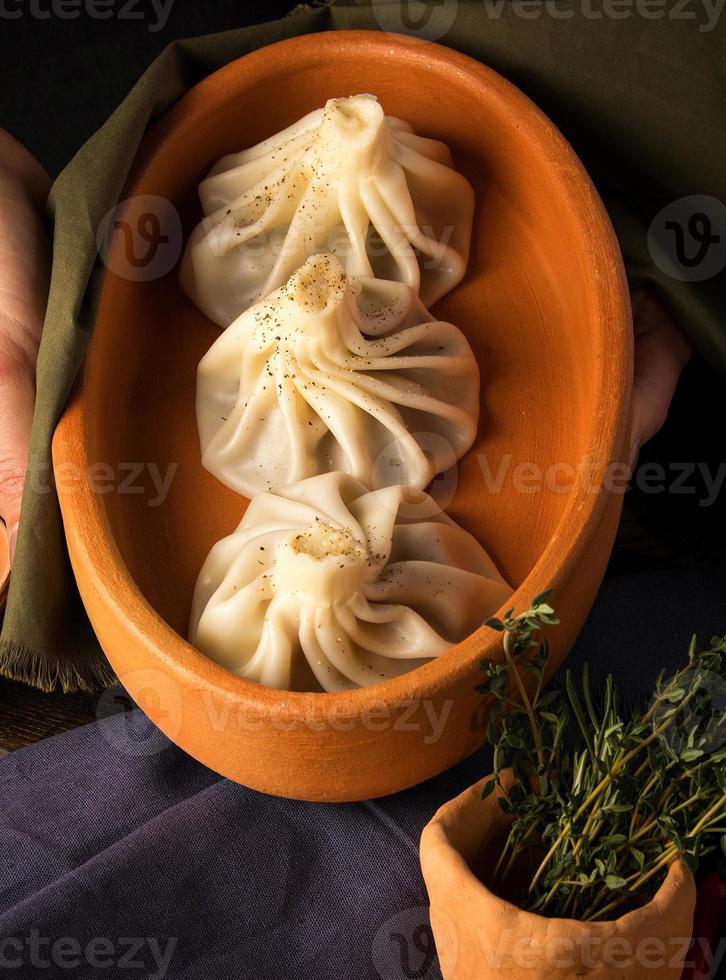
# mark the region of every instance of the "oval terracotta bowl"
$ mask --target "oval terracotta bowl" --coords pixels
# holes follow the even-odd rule
[[[389,114],[405,118],[422,134],[445,140],[478,194],[471,267],[464,283],[438,306],[437,313],[466,331],[482,369],[482,418],[477,443],[453,476],[440,479],[437,491],[453,517],[482,540],[517,590],[511,604],[522,609],[541,588],[554,587],[563,627],[555,638],[554,664],[564,656],[590,608],[610,552],[622,499],[602,484],[602,474],[623,452],[631,373],[631,327],[627,289],[617,244],[601,203],[570,146],[535,106],[496,73],[443,47],[365,31],[304,36],[262,49],[231,64],[189,91],[147,136],[126,192],[132,226],[148,208],[148,194],[166,198],[179,210],[185,237],[201,217],[195,189],[220,156],[257,143],[334,97],[373,91]],[[313,800],[351,801],[396,792],[440,772],[471,752],[483,739],[477,660],[499,656],[499,636],[483,628],[438,660],[396,680],[353,693],[321,694],[270,691],[232,675],[193,649],[184,639],[196,575],[211,546],[236,526],[247,504],[202,469],[195,420],[195,375],[198,362],[219,332],[184,296],[175,269],[153,281],[108,270],[84,374],[54,438],[54,463],[94,477],[58,481],[69,549],[81,592],[101,644],[124,685],[162,730],[193,756],[234,780],[270,793]],[[110,270],[129,268],[119,236],[107,261]],[[154,478],[172,477],[168,493],[156,491]]]

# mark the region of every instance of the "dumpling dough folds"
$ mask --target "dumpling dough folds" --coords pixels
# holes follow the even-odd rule
[[[283,288],[244,314],[220,336],[198,366],[197,415],[204,466],[230,488],[246,496],[335,470],[350,473],[370,488],[399,484],[422,489],[464,455],[475,441],[479,410],[479,368],[467,340],[456,326],[433,320],[410,288],[398,283],[369,279],[349,280],[333,255],[311,257]]]
[[[416,135],[408,124],[386,115],[373,95],[333,100],[274,137],[246,151],[223,158],[199,187],[205,217],[192,234],[182,266],[182,285],[195,304],[212,320],[225,328],[248,306],[283,285],[312,253],[335,252],[349,275],[393,279],[411,286],[428,308],[462,280],[468,262],[475,197],[469,182],[454,170],[449,150],[443,143]]]
[[[263,492],[253,500],[237,530],[213,547],[199,575],[192,608],[190,640],[201,652],[236,674],[277,689],[338,691],[368,686],[407,672],[438,656],[473,632],[509,598],[512,591],[478,542],[442,512],[431,496],[397,486],[370,492],[348,475],[331,473],[298,483],[276,494]]]

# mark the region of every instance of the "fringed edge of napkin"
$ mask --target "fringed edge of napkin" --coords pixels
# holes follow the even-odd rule
[[[333,0],[311,0],[307,3],[299,3],[284,16],[288,17],[292,17],[318,9],[329,6],[336,2]]]
[[[111,686],[117,679],[109,663],[101,656],[90,656],[86,654],[75,656],[60,655],[51,658],[39,651],[11,640],[0,640],[0,675],[10,680],[22,682],[48,693],[61,689],[64,694],[80,691],[91,693]]]

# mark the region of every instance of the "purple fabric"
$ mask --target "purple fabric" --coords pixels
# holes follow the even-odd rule
[[[5,757],[0,763],[0,978],[171,978],[189,980],[349,980],[433,980],[439,973],[428,925],[425,888],[419,872],[418,841],[422,827],[438,806],[487,771],[484,752],[427,785],[377,802],[352,805],[314,805],[270,798],[223,780],[171,745],[136,711],[120,714]],[[724,630],[718,620],[726,579],[726,569],[711,567],[636,575],[607,582],[569,665],[589,659],[596,683],[611,669],[632,699],[646,696],[661,665],[674,670],[682,660],[692,629],[698,624],[702,637]]]

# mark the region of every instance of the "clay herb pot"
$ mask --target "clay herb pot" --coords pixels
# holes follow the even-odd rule
[[[431,903],[431,922],[444,980],[485,980],[494,977],[558,980],[586,976],[601,980],[633,978],[640,980],[679,980],[692,934],[696,892],[694,877],[680,860],[673,862],[661,886],[650,902],[611,921],[591,922],[544,917],[523,910],[487,888],[487,879],[496,865],[498,851],[507,835],[512,819],[504,814],[498,802],[503,792],[498,788],[483,800],[480,793],[489,776],[440,808],[422,834],[420,860]],[[513,782],[510,769],[501,773],[504,792]]]

